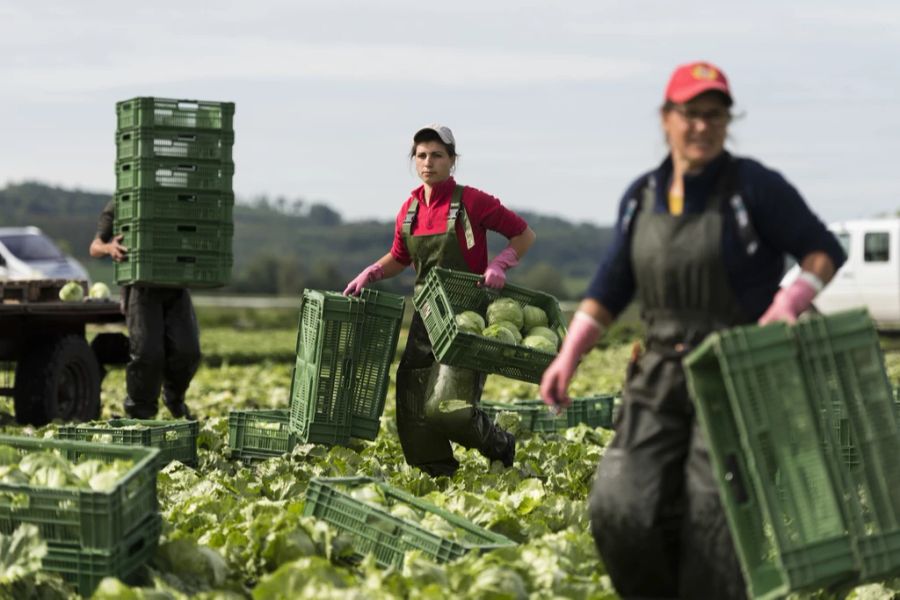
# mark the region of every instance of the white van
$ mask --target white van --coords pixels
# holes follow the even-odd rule
[[[77,260],[64,254],[51,239],[47,237],[36,227],[0,227],[0,279],[50,279],[89,280],[88,273]]]
[[[900,329],[900,218],[879,219],[846,221],[829,225],[829,229],[837,236],[847,255],[847,260],[830,283],[815,299],[814,304],[818,312],[829,313],[865,305],[881,329]],[[795,265],[784,278],[783,285],[793,280],[799,272],[799,266]]]

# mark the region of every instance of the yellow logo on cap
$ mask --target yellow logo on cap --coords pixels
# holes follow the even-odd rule
[[[694,78],[700,80],[715,80],[718,78],[718,74],[717,70],[707,65],[695,65],[691,72]]]

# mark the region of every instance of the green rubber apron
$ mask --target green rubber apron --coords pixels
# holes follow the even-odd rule
[[[440,364],[435,359],[423,320],[415,312],[410,328],[406,347],[397,370],[396,387],[398,433],[407,463],[417,466],[433,475],[452,475],[459,466],[453,454],[451,440],[468,448],[476,448],[491,459],[499,457],[508,444],[507,439],[478,406],[486,375],[474,371]],[[416,290],[420,288],[430,270],[436,266],[470,272],[462,254],[456,232],[456,224],[458,220],[470,227],[462,200],[463,186],[456,186],[452,194],[445,233],[426,235],[412,235],[411,231],[418,211],[418,201],[414,199],[410,205],[402,227],[403,238],[416,270]]]
[[[722,258],[722,223],[732,165],[728,165],[702,213],[675,215],[655,212],[655,185],[646,185],[632,240],[632,265],[646,329],[646,353],[629,366],[616,435],[600,463],[591,498],[592,530],[599,550],[618,593],[624,597],[685,598],[743,598],[745,593],[742,575],[719,498],[703,434],[698,427],[687,390],[682,361],[683,356],[715,330],[747,322],[731,288]]]

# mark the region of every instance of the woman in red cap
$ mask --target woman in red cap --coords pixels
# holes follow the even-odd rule
[[[410,154],[423,185],[413,190],[397,215],[393,245],[388,253],[364,270],[346,286],[344,294],[358,295],[362,288],[372,282],[397,275],[412,263],[416,271],[416,287],[420,286],[431,269],[436,266],[484,274],[483,285],[499,289],[505,285],[505,271],[515,266],[534,241],[535,235],[524,220],[501,204],[499,200],[477,189],[457,184],[452,176],[457,157],[455,140],[450,128],[433,123],[419,130],[414,136]],[[433,476],[452,475],[458,467],[450,442],[477,449],[488,458],[512,467],[515,450],[515,437],[497,428],[479,406],[485,376],[479,372],[437,364],[421,315],[413,315],[405,350],[397,370],[396,388],[398,433],[407,463],[419,467]],[[488,229],[509,238],[509,245],[489,263],[486,236]],[[466,406],[462,407],[447,400],[465,400]]]
[[[593,536],[612,581],[623,598],[744,598],[745,587],[712,472],[709,455],[686,388],[681,358],[713,331],[749,322],[794,321],[845,260],[841,246],[782,175],[751,159],[732,156],[724,147],[731,118],[732,95],[726,76],[713,64],[699,62],[678,67],[671,76],[659,115],[670,153],[658,167],[638,178],[626,191],[619,210],[615,237],[571,323],[560,353],[544,374],[540,391],[545,402],[559,407],[568,405],[567,388],[581,356],[592,348],[607,327],[633,299],[638,300],[646,328],[645,353],[630,362],[615,436],[599,466],[590,504]],[[804,272],[794,284],[778,291],[786,254],[796,258]]]

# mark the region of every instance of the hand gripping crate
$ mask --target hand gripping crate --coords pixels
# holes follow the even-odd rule
[[[143,284],[157,286],[200,288],[208,288],[219,287],[228,283],[230,279],[233,259],[231,253],[221,252],[207,252],[193,251],[189,252],[169,251],[130,251],[123,261],[114,263],[115,281],[120,285]]]
[[[383,412],[390,378],[389,373],[396,351],[405,304],[404,296],[363,288],[359,297],[363,305],[363,319],[358,331],[358,340],[354,345],[357,352],[353,377],[351,408],[351,437],[373,440],[377,437],[380,426],[380,418]]]
[[[177,460],[189,466],[197,466],[197,439],[199,431],[198,421],[172,420],[113,419],[105,422],[61,426],[58,431],[59,438],[65,440],[73,440],[97,443],[106,443],[135,446],[154,447],[159,449],[159,466],[163,467],[173,460]]]
[[[139,97],[119,102],[116,106],[117,116],[117,130],[141,128],[167,128],[209,130],[233,132],[234,103],[146,97]]]
[[[273,410],[258,410],[230,411],[228,418],[229,442],[232,458],[243,460],[263,460],[289,453],[296,444],[296,439],[289,431],[290,411],[286,409],[277,409]]]
[[[844,487],[844,506],[857,554],[860,573],[858,583],[886,578],[900,573],[900,429],[876,331],[867,311],[860,309],[800,321],[793,329],[810,394],[820,417],[824,444],[832,454],[837,478]]]
[[[119,130],[116,134],[117,160],[145,158],[174,158],[198,160],[231,161],[234,138],[233,132],[225,132],[194,130],[171,130],[142,128],[136,129]]]
[[[368,477],[343,477],[339,478],[312,478],[307,488],[304,515],[313,516],[352,536],[355,549],[360,554],[373,554],[377,563],[383,567],[402,565],[405,552],[417,549],[437,562],[449,562],[471,551],[483,551],[514,546],[514,542],[503,536],[485,529],[459,516],[441,509],[404,491]],[[427,515],[435,515],[443,519],[459,533],[458,539],[449,539],[440,533],[430,531],[418,523],[392,515],[387,508],[363,502],[352,497],[349,490],[362,485],[376,485],[390,505],[402,504]]]
[[[498,340],[460,331],[455,320],[456,314],[469,310],[484,314],[489,304],[500,297],[512,298],[523,307],[530,304],[538,307],[546,312],[550,328],[556,332],[561,340],[565,336],[566,328],[557,300],[551,295],[510,284],[499,290],[478,286],[481,276],[470,273],[433,267],[412,300],[423,319],[437,360],[443,364],[502,375],[514,379],[537,383],[556,355],[521,345],[511,345]]]
[[[554,414],[542,400],[521,400],[509,403],[482,401],[481,408],[494,420],[501,412],[511,412],[520,416],[523,427],[533,432],[557,432],[582,424],[594,427],[612,428],[614,395],[600,395],[591,397],[573,398],[571,405],[558,414]]]
[[[396,349],[404,305],[403,296],[372,290],[364,289],[358,298],[344,296],[339,293],[305,290],[301,304],[296,360],[291,393],[291,430],[300,441],[333,444],[347,444],[350,437],[373,439],[377,436],[389,382],[389,371]]]
[[[232,192],[232,183],[234,171],[234,163],[230,161],[204,161],[188,159],[154,157],[156,158],[141,158],[117,161],[116,166],[117,191],[129,190],[133,191],[175,189],[179,191],[186,191],[190,190],[220,192]]]
[[[296,351],[297,355],[290,394],[290,430],[300,442],[347,445],[351,434],[351,390],[353,385],[354,351],[364,314],[362,302],[358,298],[344,296],[339,293],[306,289],[302,295]]]
[[[844,511],[840,482],[835,480],[832,462],[822,442],[817,413],[808,394],[796,346],[786,324],[778,323],[763,327],[747,326],[714,333],[684,359],[688,385],[710,448],[711,459],[725,512],[752,598],[775,598],[792,591],[824,587],[853,579],[858,571]]]
[[[127,220],[116,217],[114,231],[123,236],[122,243],[129,251],[140,252],[178,252],[182,253],[211,252],[230,255],[232,252],[233,226],[232,222],[211,223],[193,222],[185,220],[158,220],[148,221],[143,219]]]
[[[226,223],[233,224],[234,194],[229,191],[200,192],[175,189],[145,190],[127,190],[117,192],[115,196],[115,217],[123,222],[138,219],[145,221],[158,221],[163,220],[193,223],[199,222]]]
[[[122,540],[128,538],[149,516],[158,512],[157,495],[158,449],[82,442],[39,439],[11,436],[0,436],[0,444],[14,448],[23,456],[28,453],[55,450],[70,461],[94,459],[110,462],[114,460],[131,460],[135,463],[113,490],[107,492],[70,488],[52,488],[0,482],[0,533],[9,534],[23,522],[37,525],[44,541],[108,553]]]
[[[47,553],[42,560],[42,570],[59,574],[67,581],[74,585],[82,597],[88,598],[104,577],[113,577],[126,580],[145,564],[155,554],[162,528],[162,521],[158,512],[148,516],[122,540],[109,550],[101,551],[52,542],[48,543]]]

